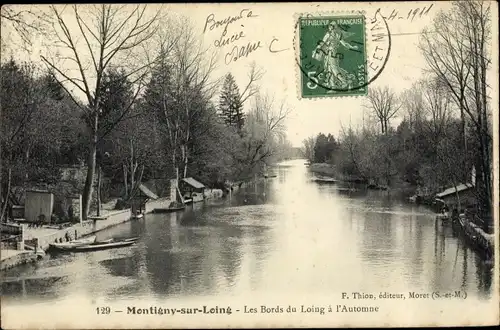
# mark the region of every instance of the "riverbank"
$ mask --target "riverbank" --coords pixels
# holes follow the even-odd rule
[[[31,247],[31,250],[6,250],[2,249],[2,258],[0,261],[0,271],[18,266],[23,264],[35,262],[41,258],[40,254],[35,252],[35,246],[38,252],[47,250],[51,243],[79,239],[123,223],[133,220],[132,214],[132,210],[129,208],[121,210],[114,210],[103,207],[100,216],[93,214],[89,215],[88,220],[61,229],[52,227],[32,228],[24,228],[24,240],[26,247]],[[159,198],[145,203],[144,214],[153,213],[155,209],[161,209],[168,208],[171,202],[170,198]],[[211,190],[205,199],[211,199],[222,198],[222,191]],[[241,184],[233,188],[233,193],[237,191]]]
[[[94,214],[90,215],[88,220],[61,229],[48,227],[36,228],[24,228],[24,241],[27,247],[30,246],[44,251],[48,249],[50,244],[55,242],[71,240],[84,237],[132,220],[132,209],[116,210],[109,210],[103,209],[99,218]],[[9,269],[23,264],[35,262],[40,259],[40,255],[31,250],[14,250],[2,249],[2,257],[0,263],[0,270]],[[164,208],[168,207],[171,199],[165,198],[146,202],[144,213],[151,213],[157,208]]]
[[[332,165],[325,163],[311,163],[308,168],[311,172],[317,175],[330,177],[340,181],[358,183],[368,183],[364,178],[352,176],[348,176],[340,174],[338,170]]]
[[[366,188],[372,190],[381,190],[393,192],[401,194],[408,197],[416,193],[417,187],[404,182],[397,181],[388,186],[376,184],[370,180],[357,176],[342,175],[334,166],[326,163],[314,163],[310,164],[308,168],[310,172],[316,175],[335,179],[337,181],[351,183],[362,184],[366,185]]]

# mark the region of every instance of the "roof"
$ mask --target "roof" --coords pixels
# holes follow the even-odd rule
[[[436,197],[438,198],[442,198],[452,194],[455,194],[456,192],[460,193],[461,192],[469,189],[475,187],[471,184],[470,183],[466,184],[461,184],[455,187],[452,187],[447,189],[442,192],[437,194]]]
[[[143,184],[141,184],[140,183],[139,188],[141,191],[143,193],[148,197],[152,199],[158,199],[158,196],[155,194]]]
[[[204,188],[205,186],[201,183],[194,179],[190,177],[182,179],[182,181],[186,182],[186,183],[195,188],[198,189]]]
[[[26,192],[37,193],[42,193],[47,194],[52,193],[48,190],[38,189],[29,189],[27,190],[26,191]]]

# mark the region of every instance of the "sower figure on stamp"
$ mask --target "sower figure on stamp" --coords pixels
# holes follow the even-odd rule
[[[343,54],[339,52],[339,47],[341,45],[348,49],[358,50],[358,46],[352,45],[344,40],[347,37],[353,34],[344,31],[338,26],[336,22],[332,21],[328,26],[328,30],[322,40],[318,42],[317,46],[313,52],[312,57],[320,61],[323,60],[324,69],[326,73],[325,77],[327,86],[331,88],[337,87],[338,85],[343,88],[347,87],[352,88],[352,79],[354,79],[354,75],[350,74],[345,70],[340,67],[340,60],[343,59]],[[341,83],[338,84],[336,80],[337,80]]]

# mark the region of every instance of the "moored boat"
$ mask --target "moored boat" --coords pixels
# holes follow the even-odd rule
[[[337,182],[338,181],[332,178],[312,178],[311,180],[312,182],[323,183],[330,183],[332,184]]]
[[[76,246],[88,244],[93,243],[96,241],[96,236],[90,236],[88,237],[71,241],[62,243],[53,243],[49,244],[49,247],[59,249],[63,249]]]
[[[153,213],[167,213],[179,211],[184,210],[186,208],[183,204],[183,206],[176,207],[160,208],[155,208],[153,211]]]
[[[135,237],[131,238],[123,239],[119,240],[111,239],[91,243],[82,245],[64,246],[59,245],[59,246],[54,247],[61,251],[70,252],[80,252],[101,250],[124,247],[132,245],[138,241],[139,237]]]

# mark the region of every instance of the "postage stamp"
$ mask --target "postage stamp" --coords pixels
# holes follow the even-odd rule
[[[301,80],[300,85],[302,98],[346,96],[361,96],[367,94],[367,79],[366,32],[365,17],[361,15],[341,15],[337,16],[311,16],[299,18],[299,65],[301,73]]]

